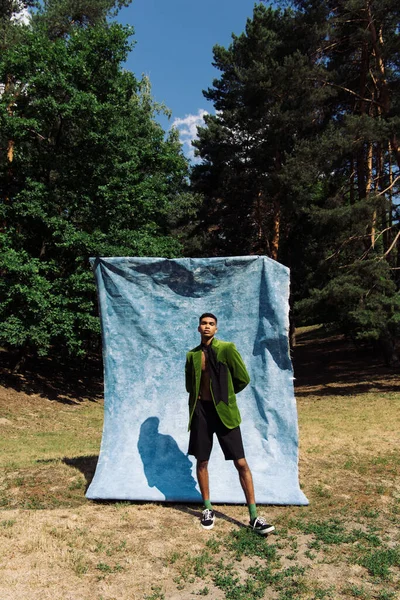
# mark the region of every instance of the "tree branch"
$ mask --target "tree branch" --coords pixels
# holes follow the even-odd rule
[[[49,140],[36,131],[32,129],[28,129],[28,131],[32,133],[38,137],[40,139],[44,141],[48,141]]]
[[[366,102],[377,105],[383,108],[382,104],[376,101],[376,99],[372,99],[366,98],[350,89],[346,87],[324,80],[318,80],[319,82],[324,84],[325,85],[337,88],[347,92],[352,95],[365,102]],[[309,78],[309,81],[311,81],[315,82],[317,80]]]
[[[391,189],[398,180],[400,180],[400,175],[396,177],[388,187],[377,194],[379,196],[383,195],[384,194]]]
[[[392,243],[388,249],[378,260],[383,260],[391,251],[395,245],[400,236],[400,231],[398,231]]]
[[[325,259],[325,261],[327,261],[339,255],[344,246],[350,243],[355,240],[359,239],[363,239],[368,236],[364,235],[362,236],[358,235],[354,235],[349,238],[343,241],[340,245],[338,249]]]

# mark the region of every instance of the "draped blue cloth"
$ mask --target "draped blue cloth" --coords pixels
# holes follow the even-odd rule
[[[298,478],[298,443],[297,414],[293,386],[293,374],[288,345],[288,324],[289,269],[263,255],[227,258],[175,259],[153,258],[111,258],[91,259],[97,283],[102,328],[105,386],[104,426],[99,459],[95,475],[87,491],[87,498],[195,502],[201,500],[195,472],[195,459],[188,455],[188,396],[185,389],[184,371],[186,352],[199,344],[198,317],[204,312],[212,312],[218,316],[218,338],[235,343],[249,371],[251,382],[237,397],[242,417],[241,428],[247,460],[252,471],[257,502],[263,504],[309,504],[300,488]],[[209,464],[211,501],[225,503],[244,503],[244,497],[233,462],[225,461],[216,439]]]

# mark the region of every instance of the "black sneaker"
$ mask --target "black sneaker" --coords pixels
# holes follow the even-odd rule
[[[275,529],[276,528],[272,525],[268,524],[266,520],[264,518],[260,517],[256,517],[256,518],[250,521],[250,525],[249,525],[252,529],[252,530],[261,535],[265,535],[274,531]]]
[[[201,519],[200,523],[202,527],[203,528],[208,530],[213,528],[214,526],[215,518],[214,511],[209,509],[204,509],[206,510],[203,510]]]

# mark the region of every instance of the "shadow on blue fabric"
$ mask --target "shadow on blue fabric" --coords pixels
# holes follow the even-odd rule
[[[189,459],[179,448],[173,437],[159,432],[159,417],[149,417],[141,424],[138,442],[138,449],[143,465],[144,471],[149,487],[155,487],[164,494],[166,501],[175,501],[183,496],[201,500],[201,495],[196,489],[196,482],[191,473],[192,464]]]
[[[278,367],[283,371],[290,371],[292,370],[287,333],[282,334],[282,312],[278,314],[275,307],[269,300],[273,294],[268,281],[265,264],[263,266],[260,287],[259,314],[257,334],[254,342],[253,351],[253,356],[264,356],[267,351]],[[268,323],[268,328],[265,327]]]
[[[298,434],[296,405],[288,340],[289,314],[289,269],[266,256],[253,256],[167,259],[160,257],[104,257],[91,259],[98,289],[103,346],[105,397],[103,437],[95,475],[86,493],[87,498],[179,502],[201,502],[191,457],[186,456],[188,408],[184,371],[186,352],[199,343],[198,315],[210,311],[218,315],[219,339],[235,343],[250,373],[251,383],[239,396],[246,452],[253,474],[258,504],[288,504],[307,505],[308,501],[298,484]],[[213,503],[242,503],[244,498],[235,467],[226,463],[222,451],[216,447],[210,465],[210,480]]]
[[[137,265],[135,268],[135,275],[142,273],[151,278],[156,286],[164,286],[168,288],[177,295],[189,298],[202,298],[214,290],[224,286],[227,276],[227,266],[231,261],[228,259],[224,259],[219,263],[211,264],[206,262],[202,265],[198,265],[197,259],[183,259],[180,264],[178,260],[174,262],[169,259],[159,259],[157,263],[151,264]],[[235,268],[227,277],[234,277],[234,272],[244,268],[243,265],[239,265],[235,264]],[[256,256],[251,258],[256,261]]]

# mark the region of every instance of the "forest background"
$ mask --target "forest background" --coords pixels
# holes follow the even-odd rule
[[[183,154],[176,130],[165,133],[156,120],[157,111],[168,110],[152,100],[150,82],[122,68],[133,45],[133,29],[119,24],[113,18],[130,0],[50,0],[25,2],[0,0],[0,346],[13,353],[16,369],[28,357],[50,355],[68,363],[99,354],[101,341],[94,282],[88,261],[89,256],[211,256],[264,254],[290,267],[292,282],[292,324],[321,323],[347,335],[358,345],[369,343],[379,349],[388,365],[397,365],[400,324],[400,230],[399,221],[400,147],[400,7],[395,0],[294,1],[278,3],[278,8],[258,3],[241,36],[232,36],[230,47],[214,47],[214,63],[221,74],[203,94],[214,104],[215,115],[207,115],[195,145],[199,162],[191,166]],[[24,24],[14,18],[21,8],[30,8],[32,17]]]

